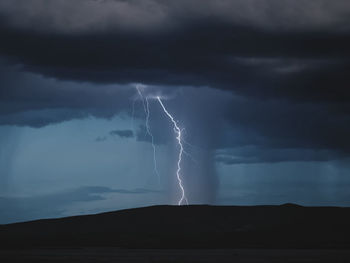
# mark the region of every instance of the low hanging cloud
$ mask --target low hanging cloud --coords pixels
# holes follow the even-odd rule
[[[40,128],[47,125],[69,120],[76,119],[86,118],[91,116],[105,118],[110,118],[117,114],[128,110],[131,106],[131,99],[134,94],[134,90],[132,85],[101,85],[58,80],[22,71],[19,67],[7,64],[8,63],[0,58],[0,125],[7,125],[28,126]]]
[[[94,140],[97,142],[103,142],[107,140],[107,137],[105,136],[99,136]]]
[[[335,151],[325,150],[303,149],[295,148],[297,149],[280,149],[262,148],[251,146],[247,146],[245,147],[239,147],[232,149],[221,150],[217,151],[215,161],[227,165],[241,164],[264,163],[294,162],[301,162],[305,161],[308,162],[313,161],[320,162],[341,159],[341,155]]]
[[[112,136],[118,136],[122,138],[133,138],[134,136],[134,134],[132,130],[113,130],[108,133]]]

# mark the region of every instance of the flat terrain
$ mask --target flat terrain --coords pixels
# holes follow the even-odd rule
[[[0,225],[0,249],[11,248],[76,247],[108,247],[131,248],[163,248],[178,249],[217,248],[222,249],[226,248],[307,249],[350,249],[350,208],[324,207],[305,207],[289,204],[280,206],[160,206],[146,207],[92,215],[35,221],[5,225]]]
[[[243,262],[245,263],[256,262],[265,263],[290,262],[288,263],[307,262],[311,263],[318,262],[340,263],[350,262],[350,250],[300,250],[254,249],[216,249],[199,250],[191,249],[187,250],[153,249],[128,249],[106,248],[82,248],[80,249],[43,249],[21,250],[10,250],[0,251],[0,262],[6,263],[17,262],[34,262],[39,263],[43,262],[66,263],[74,262],[95,263],[102,262],[107,263],[111,262],[130,263],[188,263],[198,263],[202,262],[207,263],[232,262],[239,263]]]
[[[126,262],[192,262],[315,262],[350,262],[350,208],[324,207],[306,207],[290,204],[279,206],[253,206],[249,207],[235,206],[158,206],[132,209],[93,215],[43,220],[5,225],[0,225],[0,262]]]

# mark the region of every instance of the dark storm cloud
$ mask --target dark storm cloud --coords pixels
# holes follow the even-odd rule
[[[41,110],[30,110],[9,114],[4,115],[0,115],[0,124],[22,126],[29,126],[38,128],[43,127],[47,125],[69,120],[74,119],[87,118],[89,114],[80,110],[66,109],[43,109]]]
[[[130,138],[134,137],[133,131],[131,130],[111,130],[109,134],[113,136],[118,136],[122,138]]]
[[[45,78],[39,75],[23,72],[17,67],[11,66],[0,60],[0,125],[13,125],[39,127],[76,118],[84,118],[90,116],[109,118],[122,111],[127,111],[131,104],[130,99],[133,94],[133,90],[129,86],[111,85],[96,85],[84,83],[79,83]]]
[[[347,104],[336,103],[332,104],[326,103],[292,103],[287,101],[275,100],[267,100],[247,99],[242,97],[233,99],[226,117],[228,122],[233,130],[233,135],[237,132],[237,136],[229,136],[228,140],[234,145],[243,146],[250,144],[264,146],[268,145],[277,148],[304,148],[327,149],[341,149],[346,152],[350,150],[350,145],[347,139],[350,131],[350,118]]]
[[[206,1],[151,1],[51,1],[47,4],[40,0],[18,1],[2,1],[0,14],[2,19],[0,52],[12,61],[23,65],[23,69],[63,79],[104,83],[122,83],[139,82],[147,84],[208,86],[231,90],[244,95],[263,97],[284,97],[303,100],[349,101],[350,93],[347,88],[350,78],[348,73],[350,49],[349,18],[350,5],[348,1],[338,1],[334,3],[327,1],[244,1],[240,0]]]
[[[4,0],[0,2],[1,13],[12,26],[20,28],[31,28],[36,27],[36,31],[49,31],[53,30],[58,32],[75,33],[90,31],[100,31],[104,29],[117,29],[121,31],[157,31],[179,26],[184,26],[188,23],[205,18],[212,18],[230,23],[254,25],[259,28],[280,29],[304,29],[342,25],[339,29],[343,29],[349,5],[347,1],[340,0],[335,4],[326,0],[311,1],[307,0],[300,0],[296,2],[292,0],[221,0],[217,1],[205,0],[180,0],[176,1],[166,0],[78,0],[74,1],[64,0]]]
[[[261,100],[249,98],[235,97],[232,101],[228,111],[225,113],[226,123],[221,142],[216,148],[223,150],[217,152],[216,160],[224,164],[269,162],[296,161],[323,161],[332,160],[349,156],[350,150],[350,144],[348,138],[350,130],[350,118],[346,103],[315,103],[309,102],[297,103],[284,100],[268,99],[270,100]]]
[[[27,125],[37,127],[74,118],[80,118],[92,115],[107,118],[131,107],[131,98],[135,90],[125,88],[122,84],[139,83],[156,85],[168,94],[170,86],[198,87],[198,94],[204,94],[203,87],[217,89],[211,96],[211,110],[219,115],[208,119],[216,124],[209,127],[207,118],[209,111],[205,110],[203,115],[202,104],[195,110],[191,100],[185,115],[196,112],[195,116],[186,125],[194,134],[207,133],[199,144],[208,144],[211,149],[232,148],[253,145],[257,147],[247,157],[243,151],[240,162],[279,162],[279,151],[285,149],[301,149],[301,155],[285,151],[284,160],[318,160],[333,159],[336,151],[341,155],[349,153],[350,145],[347,138],[350,131],[350,95],[348,70],[350,66],[350,1],[242,0],[196,0],[160,1],[156,0],[102,1],[87,1],[1,0],[0,5],[0,53],[4,60],[0,73],[0,124]],[[237,95],[223,111],[218,97],[222,89]],[[156,144],[160,144],[170,140],[169,135],[163,132],[159,123],[153,123]],[[151,141],[142,127],[135,134],[138,141]],[[222,114],[226,120],[225,128],[214,128]],[[226,163],[233,163],[231,158],[217,159]],[[218,138],[221,131],[226,136],[221,142]],[[196,101],[199,96],[193,93],[190,98]],[[313,150],[323,151],[321,155],[314,155]]]

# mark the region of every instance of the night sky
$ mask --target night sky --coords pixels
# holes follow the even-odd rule
[[[155,98],[159,95],[182,129],[184,150],[181,175],[189,204],[246,205],[294,203],[311,206],[350,206],[350,34],[350,1],[344,0],[111,0],[0,0],[0,224],[41,218],[58,217],[161,204],[177,204],[180,194],[176,176],[176,164],[179,150],[172,125]],[[149,100],[149,122],[155,145],[160,182],[155,174],[151,138],[147,132],[143,102],[137,94],[137,86]]]

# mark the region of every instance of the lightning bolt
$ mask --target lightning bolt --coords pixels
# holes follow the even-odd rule
[[[154,167],[154,171],[157,176],[159,185],[160,185],[160,175],[157,167],[156,148],[155,144],[154,143],[154,137],[151,131],[149,123],[150,117],[150,113],[148,97],[143,96],[143,95],[140,89],[141,87],[138,85],[136,85],[136,89],[142,101],[143,106],[146,116],[145,124],[147,133],[151,139],[151,142],[153,150],[153,157]]]
[[[173,129],[176,135],[176,139],[178,143],[179,147],[179,151],[177,165],[177,169],[176,174],[180,190],[181,190],[181,197],[179,201],[178,200],[178,205],[180,205],[184,203],[188,204],[188,201],[185,194],[185,191],[181,177],[181,168],[182,156],[184,152],[184,148],[182,142],[182,131],[177,124],[173,117],[167,110],[161,100],[159,96],[156,97],[162,108],[165,113],[171,121],[172,122],[174,127]]]

